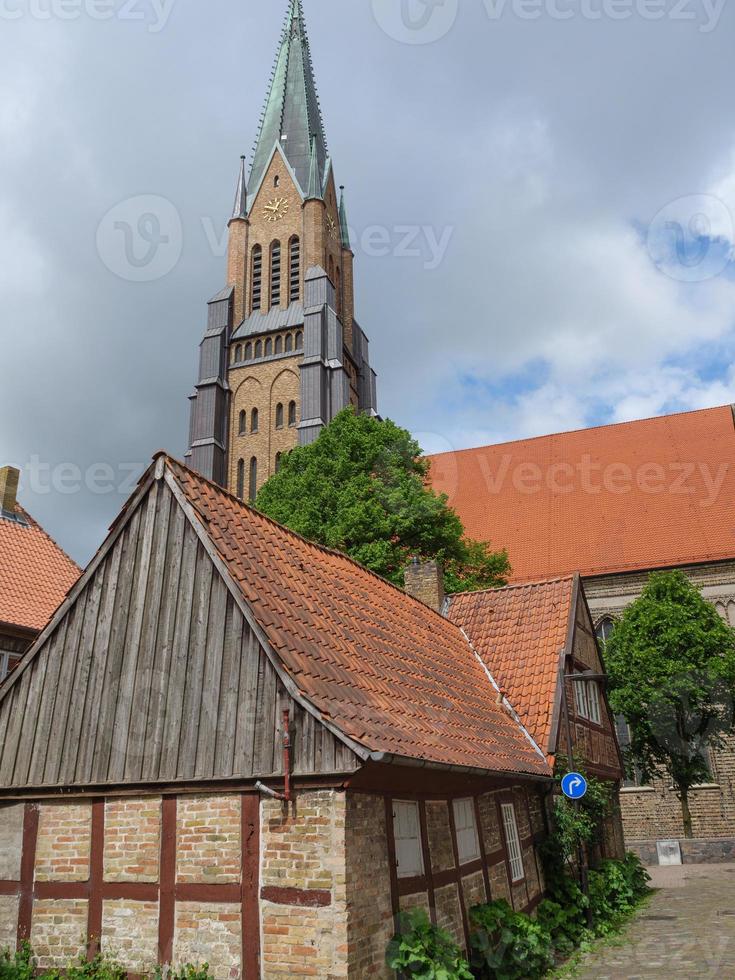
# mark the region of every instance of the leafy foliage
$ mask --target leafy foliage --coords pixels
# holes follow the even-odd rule
[[[652,574],[640,597],[626,610],[605,646],[605,658],[612,683],[610,701],[614,710],[626,717],[632,733],[627,763],[637,767],[646,780],[664,771],[671,777],[681,801],[686,836],[693,836],[688,801],[690,787],[709,778],[706,756],[707,747],[722,747],[724,737],[733,730],[733,699],[735,695],[735,633],[682,573],[678,571]]]
[[[648,892],[649,876],[635,855],[629,853],[623,861],[604,861],[598,870],[589,872],[589,900],[595,932],[600,936],[615,930],[620,919],[626,916],[636,908],[640,901]]]
[[[399,585],[403,585],[403,571],[413,556],[424,560],[437,559],[444,564],[446,590],[454,592],[496,587],[506,584],[510,569],[507,553],[491,551],[487,544],[466,539],[461,521],[448,505],[446,496],[434,493],[428,485],[429,463],[410,434],[390,421],[381,421],[347,409],[336,416],[312,445],[297,448],[284,457],[279,471],[262,487],[255,504],[262,512],[310,540],[345,553],[369,569]]]
[[[500,980],[534,980],[544,976],[553,963],[552,943],[550,934],[541,923],[522,913],[514,912],[506,900],[499,900],[489,904],[474,907],[471,911],[471,919],[475,929],[471,937],[472,953],[472,965],[478,978],[496,978]]]
[[[387,965],[398,972],[399,976],[414,978],[418,980],[472,980],[473,976],[461,951],[450,935],[432,924],[423,908],[403,913],[400,919],[399,931],[389,943],[386,956]]]
[[[124,968],[109,958],[98,956],[92,960],[81,957],[62,970],[52,969],[37,974],[36,964],[30,944],[25,943],[16,953],[8,950],[0,951],[0,980],[31,980],[38,977],[42,980],[126,980],[128,974]],[[174,971],[158,967],[153,975],[156,980],[215,980],[206,963],[203,967],[183,966]]]
[[[588,788],[586,795],[575,804],[560,793],[554,797],[554,810],[553,831],[542,847],[543,852],[548,852],[551,859],[561,863],[560,872],[563,873],[563,864],[575,858],[580,846],[588,846],[599,841],[604,821],[613,813],[614,801],[610,785],[584,773],[584,768],[577,758],[570,763],[565,757],[560,755],[556,760],[555,774],[556,782],[560,786],[563,775],[573,769],[582,773],[587,780]]]

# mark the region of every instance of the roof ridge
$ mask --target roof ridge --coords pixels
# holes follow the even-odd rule
[[[625,421],[613,422],[592,426],[586,426],[522,438],[512,439],[494,443],[487,443],[481,446],[467,447],[460,449],[448,450],[442,453],[430,454],[424,457],[431,461],[451,456],[468,453],[475,453],[485,449],[494,449],[563,436],[587,432],[591,433],[605,429],[613,429],[645,423],[724,410],[733,411],[733,405],[725,404],[678,412],[673,412]]]
[[[158,452],[153,460],[163,457],[167,465],[172,464],[180,467],[195,478],[208,485],[221,495],[230,499],[248,513],[254,514],[272,526],[301,542],[325,554],[342,559],[366,574],[376,579],[401,595],[418,604],[425,610],[452,628],[458,629],[451,621],[428,605],[387,579],[362,564],[345,553],[311,540],[260,511],[214,481],[189,468],[183,463],[165,452]]]
[[[452,593],[447,596],[450,601],[460,597],[470,595],[495,594],[527,588],[537,588],[542,586],[565,582],[573,582],[578,573],[569,573],[571,574],[555,576],[551,578],[518,583],[513,582],[498,588],[491,587],[483,589],[472,590],[465,592]]]

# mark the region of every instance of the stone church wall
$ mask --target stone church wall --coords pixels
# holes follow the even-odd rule
[[[655,840],[682,838],[684,833],[680,802],[667,779],[654,781],[652,786],[623,788],[620,798],[626,845],[650,859],[655,850]],[[726,841],[735,837],[735,739],[730,739],[726,749],[711,752],[713,783],[693,789],[690,804],[692,812],[694,837],[699,840]],[[605,617],[617,618],[640,594],[647,582],[648,572],[599,577],[586,580],[584,584],[593,619],[596,625]],[[724,562],[710,565],[689,566],[682,569],[707,599],[730,624],[735,626],[735,562]],[[700,857],[717,858],[720,848],[714,843],[710,848],[700,849]]]

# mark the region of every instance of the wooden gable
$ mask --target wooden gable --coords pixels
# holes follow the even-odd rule
[[[152,468],[103,547],[51,623],[0,692],[0,795],[12,796],[20,791],[192,783],[283,776],[281,708],[290,710],[293,774],[349,773],[360,767],[359,758],[300,701],[288,693],[289,685],[273,652],[266,649],[238,587],[227,579],[160,467]]]

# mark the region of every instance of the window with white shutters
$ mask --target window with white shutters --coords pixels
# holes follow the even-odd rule
[[[589,719],[596,724],[601,724],[601,717],[600,700],[598,684],[594,681],[586,682],[587,692],[587,698],[589,710]]]
[[[502,814],[510,866],[512,882],[515,883],[524,879],[525,875],[514,804],[502,804]]]
[[[587,694],[587,687],[586,682],[578,681],[574,683],[574,685],[577,713],[581,717],[587,719],[589,718],[589,708]]]
[[[397,871],[399,878],[403,878],[419,876],[424,874],[424,866],[422,850],[419,811],[418,803],[412,802],[395,801],[393,805],[394,829]]]
[[[480,859],[480,850],[474,803],[473,799],[461,799],[453,801],[454,817],[459,860],[461,865]]]

